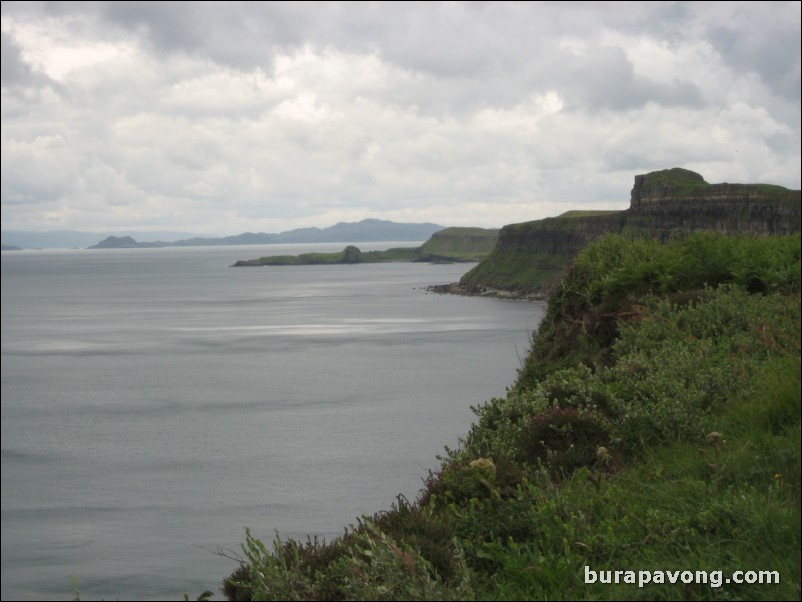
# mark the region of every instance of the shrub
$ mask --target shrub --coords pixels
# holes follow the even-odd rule
[[[530,464],[543,464],[554,474],[569,474],[581,466],[593,466],[599,459],[596,450],[610,444],[610,432],[594,413],[573,408],[552,407],[548,410],[531,418],[518,443],[519,461]]]
[[[356,535],[348,555],[343,557],[332,565],[331,572],[340,584],[344,597],[349,600],[457,600],[474,599],[467,571],[458,558],[459,569],[452,585],[446,585],[439,577],[433,566],[413,547],[393,539],[383,532],[369,520]]]
[[[372,518],[372,524],[383,533],[401,543],[413,548],[431,565],[433,572],[447,584],[453,584],[459,573],[459,567],[454,553],[453,538],[453,527],[440,515],[432,512],[422,505],[410,504],[403,496],[399,496],[389,511],[378,513]]]

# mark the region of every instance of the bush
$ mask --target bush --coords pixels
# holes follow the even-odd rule
[[[474,599],[467,572],[463,565],[458,561],[459,568],[453,585],[446,585],[439,577],[433,566],[413,547],[393,539],[384,533],[371,521],[365,523],[349,549],[350,553],[332,565],[331,572],[340,584],[342,592],[347,600],[465,600]]]
[[[518,443],[519,461],[535,465],[541,464],[547,467],[552,474],[560,475],[569,474],[581,466],[591,466],[600,462],[599,449],[610,445],[610,434],[605,426],[594,413],[570,408],[552,407],[547,411],[530,419]]]

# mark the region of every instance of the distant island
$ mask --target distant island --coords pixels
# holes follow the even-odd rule
[[[2,230],[2,243],[4,250],[8,247],[16,247],[20,249],[84,249],[108,236],[124,237],[128,236],[138,240],[148,240],[171,241],[195,237],[197,233],[181,231],[155,231],[149,232],[129,230],[131,231],[100,232],[65,230],[40,232],[34,231]]]
[[[376,219],[366,219],[359,222],[348,223],[342,222],[326,228],[315,227],[296,229],[280,233],[254,233],[248,232],[233,236],[217,237],[196,237],[169,242],[138,242],[129,236],[110,236],[95,245],[87,248],[94,249],[171,247],[176,246],[214,246],[237,245],[353,242],[410,241],[426,240],[435,232],[443,229],[443,226],[431,223],[400,223]]]
[[[166,243],[150,242],[138,242],[129,236],[118,237],[116,236],[109,236],[98,244],[88,247],[90,249],[111,249],[144,248],[158,248],[166,246],[168,245]]]
[[[247,232],[231,236],[199,236],[193,233],[165,231],[155,232],[128,231],[105,234],[77,231],[58,231],[42,232],[2,230],[2,243],[4,250],[11,250],[11,246],[19,249],[92,248],[98,249],[123,248],[146,248],[180,246],[215,246],[232,245],[352,242],[417,241],[427,240],[433,233],[445,227],[432,223],[398,223],[386,220],[366,219],[358,222],[341,222],[326,228],[301,228],[279,233]]]
[[[364,252],[354,245],[348,245],[342,252],[328,253],[308,253],[297,255],[287,255],[271,256],[254,259],[237,261],[232,267],[250,267],[300,265],[317,265],[398,262],[428,262],[437,263],[478,262],[489,254],[495,245],[498,234],[498,229],[489,229],[462,227],[451,227],[435,232],[428,241],[419,247],[409,247],[393,248],[383,251],[372,251]]]

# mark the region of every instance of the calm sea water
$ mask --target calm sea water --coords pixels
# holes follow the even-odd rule
[[[2,598],[6,600],[69,600],[75,595],[70,576],[78,577],[83,599],[181,599],[211,588],[221,600],[220,583],[238,564],[212,552],[219,547],[240,551],[246,525],[269,545],[277,529],[282,537],[336,536],[359,516],[387,509],[399,493],[414,501],[429,468],[438,468],[436,456],[466,433],[473,417],[469,407],[505,392],[545,308],[539,304],[427,294],[425,285],[456,281],[471,265],[392,264],[228,269],[235,260],[272,254],[338,250],[344,245],[286,245],[245,247],[3,252],[2,256]],[[394,245],[360,245],[364,250]]]

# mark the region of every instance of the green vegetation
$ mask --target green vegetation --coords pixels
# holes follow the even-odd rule
[[[711,289],[727,284],[750,293],[764,293],[785,288],[797,292],[800,288],[800,236],[769,237],[729,236],[710,232],[699,232],[667,244],[644,238],[633,240],[618,235],[609,235],[589,245],[577,256],[569,273],[553,291],[549,299],[549,307],[520,378],[525,383],[538,380],[558,367],[582,364],[588,366],[614,358],[609,348],[618,334],[621,317],[641,310],[650,295],[658,295],[669,302],[686,303],[709,296]]]
[[[519,293],[525,294],[538,287],[533,287],[531,283],[548,283],[556,280],[564,273],[566,265],[570,262],[571,256],[567,253],[555,252],[511,253],[501,249],[496,249],[489,256],[463,276],[461,280],[469,289],[488,287],[505,291],[515,294]]]
[[[673,168],[652,172],[640,177],[639,194],[643,196],[668,196],[678,198],[698,198],[707,194],[732,194],[755,198],[763,197],[782,203],[799,204],[799,192],[787,189],[781,186],[768,184],[711,184],[705,181],[701,175],[692,171],[680,168]]]
[[[600,238],[581,251],[560,286],[550,296],[548,314],[534,336],[530,355],[507,394],[474,408],[477,419],[457,450],[449,450],[414,502],[401,498],[389,510],[364,518],[330,543],[275,540],[270,550],[247,530],[243,564],[224,584],[228,599],[397,600],[649,599],[654,600],[798,600],[800,595],[800,422],[800,236],[754,237],[700,233],[665,243],[612,236]],[[775,582],[735,582],[741,576],[757,579],[760,575]]]
[[[405,247],[393,248],[383,251],[375,251],[363,252],[355,246],[348,246],[343,251],[334,253],[308,253],[295,256],[272,256],[251,260],[238,261],[234,267],[268,266],[341,264],[418,261],[423,262],[469,262],[480,261],[494,248],[499,230],[475,228],[454,228],[444,229],[435,233],[427,242],[417,248]]]
[[[332,253],[308,253],[296,255],[273,256],[265,257],[255,260],[239,261],[234,265],[238,267],[245,266],[256,266],[269,265],[273,266],[296,265],[323,265],[346,264],[399,260],[412,260],[414,249],[399,248],[381,252],[372,252],[364,253],[358,248],[354,246],[346,246],[343,251]]]
[[[645,195],[656,193],[663,194],[669,193],[673,196],[695,196],[710,186],[700,174],[681,168],[673,168],[659,171],[651,172],[641,177],[641,193]]]

